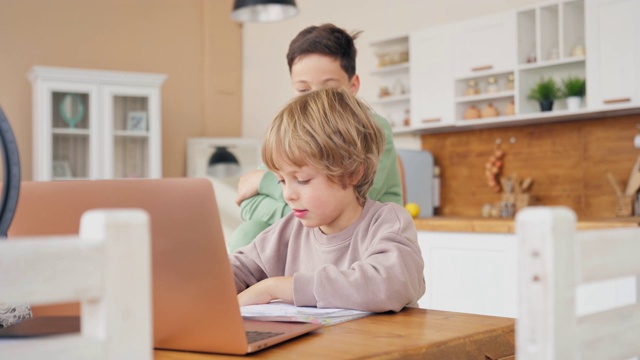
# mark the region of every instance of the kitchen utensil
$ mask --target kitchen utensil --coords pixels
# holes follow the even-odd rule
[[[614,189],[618,197],[622,196],[623,194],[620,187],[619,186],[613,176],[611,172],[607,172],[607,177],[611,185]]]
[[[532,183],[532,179],[531,177],[527,177],[522,181],[521,188],[521,192],[527,192]]]
[[[513,188],[515,194],[519,194],[522,192],[521,188],[521,184],[517,174],[513,174],[512,176]]]
[[[618,217],[627,217],[633,215],[633,196],[624,195],[616,197],[616,202],[615,215]]]
[[[633,195],[637,192],[640,187],[640,154],[632,168],[631,173],[628,180],[626,189],[624,195]]]

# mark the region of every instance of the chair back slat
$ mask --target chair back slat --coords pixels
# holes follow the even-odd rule
[[[43,237],[39,239],[5,242],[0,241],[0,274],[9,274],[13,276],[0,276],[0,286],[1,292],[0,301],[8,303],[15,303],[29,299],[32,305],[69,302],[81,299],[92,299],[99,298],[102,294],[102,290],[100,273],[102,269],[101,259],[102,249],[102,243],[97,241],[81,241],[78,236],[52,239]]]
[[[604,280],[631,275],[640,275],[640,230],[637,228],[615,228],[617,229],[582,231],[578,232],[580,252],[579,256],[581,265],[579,283]]]

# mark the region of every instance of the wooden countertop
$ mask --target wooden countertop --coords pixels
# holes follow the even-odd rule
[[[514,233],[515,226],[515,222],[513,218],[452,217],[434,217],[432,218],[420,218],[414,220],[418,231],[464,232],[491,233]],[[627,218],[590,219],[578,220],[577,228],[583,230],[590,229],[624,227],[636,227],[640,226],[640,217],[629,217]]]

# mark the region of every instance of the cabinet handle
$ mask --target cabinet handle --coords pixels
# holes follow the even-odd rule
[[[626,102],[630,102],[631,100],[631,98],[613,98],[615,99],[611,99],[603,100],[604,104],[610,104]]]
[[[480,71],[490,70],[493,69],[493,66],[491,65],[483,65],[485,66],[480,66],[471,68],[472,73],[473,72]]]
[[[422,123],[439,122],[441,120],[438,116],[437,118],[426,118],[421,120]]]

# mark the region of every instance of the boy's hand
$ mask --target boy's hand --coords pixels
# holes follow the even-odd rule
[[[246,289],[238,295],[238,301],[240,306],[270,303],[273,300],[281,300],[288,303],[293,303],[293,278],[289,276],[285,277],[274,277],[263,280]]]
[[[265,170],[254,170],[241,176],[239,180],[238,187],[236,202],[238,206],[246,199],[250,198],[258,194],[258,190],[260,182],[262,178],[266,172]]]

